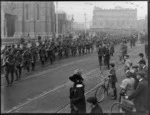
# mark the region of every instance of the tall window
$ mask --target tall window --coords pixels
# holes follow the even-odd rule
[[[26,5],[26,20],[30,19],[29,18],[29,9],[27,3]]]
[[[39,4],[37,4],[37,20],[39,20]]]

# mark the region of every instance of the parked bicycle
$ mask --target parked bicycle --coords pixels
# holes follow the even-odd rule
[[[128,100],[124,100],[124,102],[122,102],[122,97],[123,99],[125,95],[126,95],[124,90],[121,90],[119,98],[119,102],[114,102],[111,107],[111,113],[132,113],[136,111],[132,102]]]
[[[111,88],[109,80],[109,78],[105,77],[103,77],[103,73],[101,71],[102,76],[104,79],[103,83],[98,87],[95,93],[95,97],[97,98],[98,103],[99,103],[104,99],[105,95],[106,93],[108,97],[111,97],[111,93],[109,92],[111,92]]]

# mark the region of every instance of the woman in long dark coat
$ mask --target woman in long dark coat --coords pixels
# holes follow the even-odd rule
[[[70,101],[71,113],[86,113],[86,103],[85,99],[84,90],[83,78],[81,77],[81,73],[79,69],[77,70],[75,70],[75,72],[73,76],[69,77],[69,78],[73,83],[74,81],[73,87],[70,88]]]

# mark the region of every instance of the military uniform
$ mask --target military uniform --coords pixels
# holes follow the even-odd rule
[[[14,80],[14,65],[15,61],[13,57],[13,55],[8,55],[6,58],[5,62],[3,66],[5,70],[5,76],[7,83],[8,86],[12,84]],[[11,75],[11,82],[9,79],[9,72]]]
[[[45,63],[45,62],[44,58],[46,54],[46,49],[45,51],[44,46],[42,46],[39,51],[40,59],[42,65],[46,64]]]
[[[28,73],[30,71],[31,57],[31,53],[29,49],[26,49],[23,54],[24,65],[23,65],[25,68],[25,70],[26,68]]]
[[[22,69],[22,65],[23,59],[22,55],[20,51],[17,51],[16,56],[16,67],[18,71],[19,75],[18,74],[18,78],[21,78]]]

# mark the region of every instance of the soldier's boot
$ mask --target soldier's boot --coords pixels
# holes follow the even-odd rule
[[[23,67],[20,67],[18,68],[19,72],[19,80],[21,78],[22,68]]]
[[[14,69],[13,71],[14,67],[11,71],[11,83],[10,83],[12,86],[14,79]]]
[[[28,63],[27,68],[27,72],[31,71],[30,70],[30,65]]]
[[[35,63],[33,62],[31,63],[32,69],[33,72],[35,68]]]
[[[51,64],[53,64],[53,60],[51,56],[50,59]]]
[[[19,77],[17,69],[15,69],[16,78],[15,81],[18,81],[19,79]]]
[[[7,82],[7,86],[11,85],[10,84],[9,77],[9,73],[11,72],[7,71],[5,74],[5,77]]]

